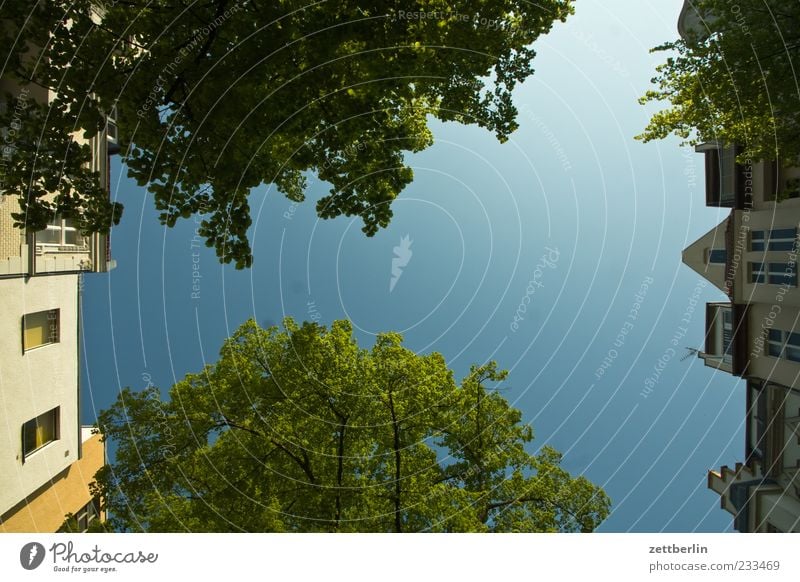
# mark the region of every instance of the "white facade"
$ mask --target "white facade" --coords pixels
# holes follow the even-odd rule
[[[2,310],[0,317],[0,516],[54,479],[79,458],[78,303],[78,274],[58,274],[27,278],[23,277],[0,279],[0,303]],[[23,315],[59,309],[57,342],[23,351]],[[23,455],[23,424],[57,407],[59,408],[58,438],[27,456]]]

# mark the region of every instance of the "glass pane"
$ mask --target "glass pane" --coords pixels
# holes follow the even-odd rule
[[[59,342],[59,310],[55,310],[51,310],[47,312],[47,319],[48,323],[47,334],[47,340],[50,342]]]
[[[40,416],[36,419],[37,427],[37,446],[39,447],[52,441],[55,440],[55,416],[54,411],[52,411]]]
[[[60,244],[61,235],[61,231],[60,227],[49,225],[46,230],[36,232],[35,238],[37,243],[44,244]]]
[[[787,346],[785,352],[785,357],[791,361],[800,362],[800,348],[793,347]]]
[[[725,249],[712,249],[709,254],[709,263],[724,264],[726,261],[727,253]]]
[[[787,280],[784,274],[769,274],[769,283],[775,285],[779,285],[787,283]]]
[[[751,263],[751,282],[763,283],[765,281],[764,268],[763,263]]]
[[[769,343],[768,346],[768,355],[771,356],[776,357],[780,357],[781,355],[781,348],[779,344]]]
[[[81,238],[78,231],[72,228],[66,228],[64,234],[65,241],[64,239],[65,244],[72,245],[78,245],[82,244]]]
[[[753,241],[751,245],[751,250],[756,251],[762,251],[765,249],[763,241]]]
[[[23,425],[23,453],[28,454],[50,442],[57,439],[57,426],[59,409],[56,408],[29,421]]]
[[[771,241],[769,245],[769,250],[782,251],[791,251],[794,247],[794,241],[788,241],[784,240],[782,241]],[[753,248],[753,250],[762,250],[764,249],[759,249]]]
[[[43,345],[47,342],[49,324],[47,311],[24,315],[24,349],[29,349]]]
[[[759,230],[754,230],[753,232],[752,230],[751,238],[753,241],[762,240],[762,242],[765,237],[765,231]]]
[[[793,270],[788,263],[769,263],[769,282],[772,284],[792,284],[791,282],[793,278]]]
[[[50,343],[59,341],[59,314],[58,310],[49,310],[25,315],[23,319],[24,330],[23,339],[23,349],[26,350]]]
[[[36,420],[34,419],[25,423],[23,427],[23,453],[28,454],[37,448],[36,441]]]
[[[729,309],[724,309],[722,312],[723,318],[723,322],[725,325],[725,327],[731,327],[732,325],[732,311]]]
[[[792,239],[792,240],[796,238],[796,228],[784,228],[782,229],[772,229],[770,239]]]
[[[782,343],[782,331],[774,329],[769,329],[768,336],[769,341]]]

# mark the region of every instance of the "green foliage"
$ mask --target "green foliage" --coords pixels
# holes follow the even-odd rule
[[[518,126],[510,92],[533,72],[531,43],[572,12],[572,0],[470,0],[454,6],[437,0],[367,3],[347,0],[312,4],[289,1],[223,0],[187,4],[173,0],[129,0],[117,2],[49,0],[32,8],[25,2],[4,3],[1,16],[14,24],[0,31],[12,54],[7,71],[30,83],[58,89],[62,105],[48,134],[63,140],[69,127],[87,128],[87,136],[96,133],[102,113],[116,106],[123,156],[130,176],[149,188],[163,223],[172,227],[179,218],[202,214],[200,233],[223,261],[244,269],[253,261],[246,233],[251,221],[247,195],[259,184],[270,184],[293,201],[303,201],[308,172],[333,185],[329,194],[316,203],[320,217],[359,216],[368,237],[390,223],[392,202],[414,176],[404,161],[404,152],[417,152],[432,145],[428,117],[485,127],[503,141]],[[24,59],[25,48],[31,45],[44,47],[40,58]],[[102,5],[103,19],[89,17],[91,4]],[[17,181],[22,184],[29,174],[20,171]]]
[[[140,392],[124,389],[113,406],[98,416],[104,437],[117,443],[116,462],[97,473],[98,489],[110,516],[108,527],[120,531],[411,532],[502,532],[593,531],[608,514],[610,502],[604,492],[583,477],[574,478],[560,467],[560,455],[548,446],[533,455],[525,450],[533,432],[500,394],[486,385],[506,378],[494,362],[473,368],[459,386],[440,354],[418,355],[404,347],[398,333],[382,333],[369,351],[356,345],[349,321],[337,321],[329,328],[285,319],[283,327],[260,328],[253,320],[246,322],[224,343],[219,361],[173,385],[167,401],[154,386]]]
[[[107,191],[101,186],[99,174],[91,169],[92,156],[90,145],[77,141],[75,132],[77,117],[62,100],[56,100],[47,107],[36,100],[31,92],[24,88],[17,96],[7,93],[0,95],[0,127],[4,128],[0,182],[1,194],[19,196],[20,211],[11,213],[16,225],[37,231],[44,229],[57,212],[65,218],[72,218],[83,234],[95,232],[108,233],[112,225],[118,223],[122,210],[121,204],[110,201]],[[54,199],[50,194],[55,192],[59,193]]]
[[[670,107],[655,114],[639,139],[647,141],[675,134],[691,145],[710,141],[741,144],[752,160],[793,160],[800,156],[800,133],[797,128],[800,102],[796,73],[800,48],[797,36],[797,24],[800,19],[800,4],[783,0],[764,0],[757,2],[732,3],[725,0],[699,0],[693,3],[704,16],[704,28],[688,39],[667,43],[652,50],[673,53],[658,68],[653,83],[658,87],[642,96],[641,103],[668,102]]]

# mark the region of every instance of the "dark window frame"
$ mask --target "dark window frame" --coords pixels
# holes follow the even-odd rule
[[[57,406],[23,423],[21,430],[22,444],[22,456],[23,462],[30,456],[53,442],[60,440],[61,436],[60,432],[61,426],[61,421],[60,406]],[[52,415],[51,421],[53,425],[52,438],[40,444],[35,443],[36,438],[35,431],[33,436],[34,442],[34,447],[29,447],[29,430],[36,430],[42,418]]]

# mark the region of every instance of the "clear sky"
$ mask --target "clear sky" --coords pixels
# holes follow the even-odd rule
[[[376,331],[402,330],[408,347],[420,352],[440,351],[460,378],[475,363],[493,359],[511,372],[500,388],[535,429],[533,448],[549,443],[564,453],[564,467],[603,486],[613,501],[613,512],[600,531],[731,531],[731,516],[720,509],[718,496],[706,489],[706,470],[743,459],[744,383],[705,367],[694,356],[680,362],[688,347],[701,347],[704,333],[704,303],[725,298],[680,262],[681,250],[723,219],[721,212],[704,206],[702,157],[673,140],[643,145],[632,138],[646,125],[647,111],[637,103],[663,56],[649,54],[650,47],[675,38],[681,0],[578,0],[575,15],[537,43],[536,74],[516,91],[520,128],[505,145],[480,128],[434,123],[435,146],[409,158],[416,178],[395,203],[392,225],[369,240],[361,234],[359,219],[317,220],[312,202],[328,189],[313,180],[308,203],[295,206],[267,187],[252,196],[254,267],[246,272],[220,266],[212,250],[193,243],[193,218],[169,230],[159,225],[150,199],[115,163],[113,195],[125,205],[125,216],[112,235],[112,253],[119,266],[109,274],[84,277],[84,412],[87,421],[113,401],[120,387],[144,388],[150,380],[165,390],[177,380],[216,359],[223,339],[248,317],[269,325],[288,315],[327,323],[346,316],[354,322],[361,345],[370,345]],[[393,249],[408,235],[411,255],[391,289]],[[193,277],[200,290],[192,297]]]

